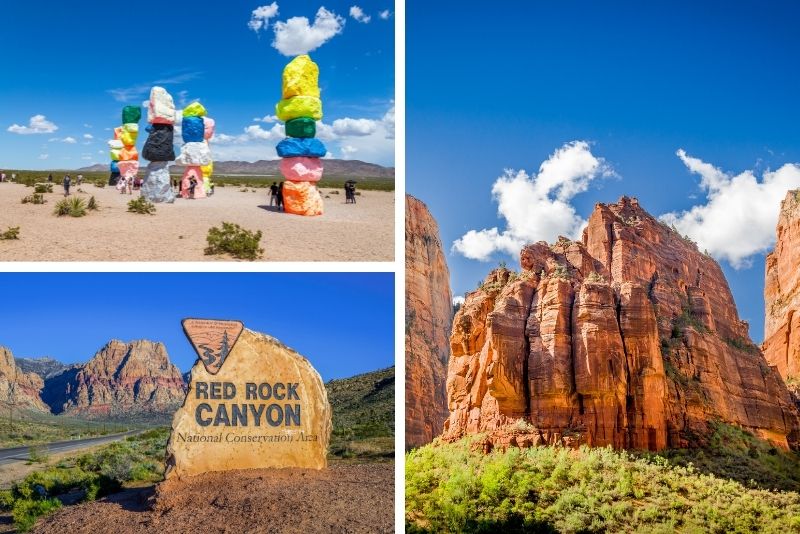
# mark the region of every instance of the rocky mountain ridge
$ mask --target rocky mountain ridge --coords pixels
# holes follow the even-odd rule
[[[43,381],[37,374],[24,371],[16,362],[12,353],[8,348],[0,346],[0,405],[9,406],[40,412],[47,412],[48,408],[39,396],[43,386]]]
[[[387,167],[358,160],[344,160],[331,158],[324,160],[325,175],[329,177],[348,178],[362,178],[366,177],[377,178],[394,179],[395,171],[393,167]],[[275,176],[280,175],[279,167],[280,159],[276,160],[261,160],[253,162],[241,161],[224,161],[214,162],[214,173],[224,175],[242,175]],[[108,164],[96,164],[88,167],[83,167],[75,170],[85,172],[104,172],[108,170]],[[183,167],[173,164],[170,168],[170,172],[176,174],[182,172]]]
[[[491,272],[478,290],[471,292],[454,319],[447,382],[447,394],[450,416],[444,427],[444,440],[455,440],[467,434],[485,433],[485,447],[550,443],[602,445],[653,450],[697,446],[708,433],[708,422],[716,420],[738,425],[783,448],[800,447],[800,416],[783,381],[748,337],[748,325],[739,318],[728,284],[717,262],[698,251],[696,245],[652,217],[632,198],[624,197],[614,204],[596,204],[580,242],[562,238],[552,245],[541,242],[524,247],[520,254],[521,274],[500,268]]]
[[[162,343],[145,340],[138,340],[127,343],[117,340],[112,340],[103,347],[85,364],[73,367],[45,380],[42,398],[51,408],[54,413],[89,418],[123,418],[146,414],[169,414],[183,402],[186,387],[182,375],[176,366],[171,363],[165,347]]]

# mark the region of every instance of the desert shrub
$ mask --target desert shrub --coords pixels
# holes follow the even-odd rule
[[[15,526],[19,532],[27,532],[31,530],[38,518],[57,510],[62,506],[61,501],[55,498],[36,500],[23,499],[16,501],[12,509],[12,516]]]
[[[43,194],[39,193],[35,193],[22,198],[21,203],[24,204],[29,204],[27,203],[36,204],[42,204],[46,203]]]
[[[156,212],[156,208],[154,204],[150,202],[145,198],[141,196],[128,202],[128,207],[127,211],[129,212],[141,214],[148,214],[152,215]]]
[[[484,454],[478,446],[479,436],[448,444],[438,441],[406,454],[406,532],[699,532],[792,532],[800,528],[800,495],[792,492],[776,492],[748,488],[737,482],[698,472],[693,466],[672,466],[665,457],[643,458],[609,448],[582,447],[576,450],[560,447],[511,448]]]
[[[0,233],[0,240],[15,240],[19,239],[20,227],[19,226],[15,227],[10,227],[6,230]]]
[[[330,194],[334,194],[339,195],[340,193],[341,192],[337,190],[334,190],[330,191]]]
[[[29,447],[29,458],[31,462],[36,463],[46,463],[49,459],[49,453],[48,449],[44,446],[38,445],[33,446]]]
[[[86,215],[86,203],[82,198],[76,197],[66,198],[61,200],[55,205],[54,214],[58,216],[62,216],[81,217]]]
[[[226,253],[238,259],[255,260],[261,257],[264,251],[259,247],[259,243],[262,236],[262,231],[252,232],[247,230],[234,223],[222,222],[222,228],[212,227],[209,231],[207,237],[208,246],[204,251],[206,255],[224,254]]]
[[[53,184],[49,183],[38,183],[34,185],[34,193],[40,193],[38,194],[47,193],[53,193]]]
[[[102,179],[98,180],[97,179],[94,183],[94,186],[100,188],[104,188],[106,185],[106,181]]]
[[[99,209],[99,204],[96,200],[94,196],[91,196],[87,204],[86,208],[91,211],[95,211]]]

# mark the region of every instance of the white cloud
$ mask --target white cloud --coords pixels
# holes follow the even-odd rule
[[[370,22],[371,16],[365,14],[361,7],[355,5],[350,7],[349,13],[351,17],[357,21],[365,24]]]
[[[277,116],[273,115],[266,115],[266,116],[259,118],[258,117],[253,119],[254,123],[255,122],[274,123],[278,121]]]
[[[341,147],[342,160],[343,159],[350,159],[351,156],[359,150],[357,148],[350,145],[345,145]]]
[[[498,203],[498,214],[506,220],[506,229],[500,230],[496,227],[477,231],[472,229],[453,243],[452,250],[472,259],[486,261],[496,252],[516,255],[524,244],[543,240],[552,241],[561,235],[577,238],[586,221],[578,215],[570,202],[574,196],[587,190],[593,179],[615,175],[604,160],[592,155],[588,141],[573,141],[556,150],[540,167],[537,174],[530,176],[523,170],[517,171],[508,169],[493,183],[492,196]]]
[[[454,306],[459,306],[463,305],[465,301],[465,297],[463,296],[455,296],[452,298],[452,302]]]
[[[271,129],[265,130],[258,125],[251,125],[245,128],[245,135],[250,139],[258,139],[272,141],[277,141],[282,140],[285,136],[283,124],[275,124]]]
[[[271,4],[258,7],[252,12],[250,21],[248,23],[248,28],[256,32],[262,29],[266,30],[269,25],[269,20],[278,14],[278,5],[276,1]]]
[[[85,123],[82,125],[86,128],[92,128],[92,125],[87,123]]]
[[[345,23],[344,19],[321,6],[317,13],[313,24],[309,24],[309,20],[305,17],[293,17],[284,22],[279,21],[274,24],[274,33],[275,37],[272,46],[285,56],[293,56],[308,53],[318,48],[343,30]]]
[[[128,102],[148,94],[153,86],[173,85],[186,82],[197,78],[202,73],[198,72],[188,72],[172,76],[123,88],[111,89],[106,91],[118,102]],[[146,108],[150,101],[145,100],[142,105]]]
[[[665,223],[673,225],[681,233],[696,241],[700,250],[707,250],[715,259],[727,261],[736,269],[750,266],[753,255],[766,251],[774,245],[776,228],[781,202],[789,189],[800,188],[800,164],[786,164],[775,171],[763,171],[761,182],[751,169],[734,176],[698,159],[687,155],[681,148],[676,153],[689,170],[701,177],[700,187],[706,194],[707,203],[696,205],[685,211],[667,213],[660,217]]]
[[[388,20],[388,19],[390,16],[390,12],[388,9],[380,12],[379,13],[379,17],[384,20]]]
[[[19,125],[15,123],[6,130],[9,132],[25,135],[32,134],[36,134],[51,133],[58,130],[58,126],[46,119],[44,115],[38,114],[30,117],[28,126]]]
[[[70,136],[63,138],[61,141],[68,144],[74,144],[77,142],[76,139]]]
[[[44,160],[48,159],[49,155],[50,154],[40,154],[37,159]]]
[[[83,138],[89,140],[94,139],[94,136],[90,134],[86,133],[87,134],[83,134]]]
[[[336,119],[332,124],[332,129],[333,133],[339,136],[364,136],[375,132],[377,128],[377,124],[376,121],[368,119],[361,119],[343,118],[341,119]]]

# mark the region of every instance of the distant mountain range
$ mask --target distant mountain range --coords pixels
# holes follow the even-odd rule
[[[355,160],[325,159],[323,164],[326,176],[334,177],[355,178],[363,177],[394,179],[395,175],[395,167],[384,167],[376,164]],[[214,161],[214,173],[222,175],[240,175],[279,176],[279,160],[260,160],[255,162],[237,161]],[[108,170],[108,164],[96,164],[91,166],[76,169],[81,172],[104,172]],[[174,165],[169,168],[172,173],[182,173],[183,167]]]
[[[191,372],[182,373],[171,362],[164,344],[147,340],[137,340],[127,343],[111,339],[87,363],[66,365],[52,358],[14,358],[10,350],[0,345],[0,408],[10,404],[33,412],[59,414],[86,419],[109,421],[131,421],[168,423],[175,409],[183,400]],[[332,380],[325,384],[333,411],[333,419],[338,441],[356,439],[363,434],[369,437],[394,436],[394,367],[342,379]]]

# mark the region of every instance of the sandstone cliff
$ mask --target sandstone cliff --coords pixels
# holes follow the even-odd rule
[[[491,272],[478,290],[471,292],[454,319],[447,387],[450,416],[445,425],[444,439],[456,439],[468,433],[486,432],[485,447],[547,443],[579,444],[658,450],[668,447],[686,447],[702,443],[710,419],[736,424],[784,448],[798,446],[800,420],[785,385],[749,338],[747,324],[739,319],[729,287],[717,262],[643,210],[637,200],[623,197],[617,204],[597,204],[579,243],[561,237],[554,246],[540,241],[521,250],[521,274],[502,269]]]
[[[775,365],[783,378],[791,382],[800,382],[800,190],[788,192],[782,204],[777,229],[777,240],[775,248],[766,258],[765,292],[765,341],[763,347],[765,357],[771,365]]]
[[[406,442],[407,448],[426,444],[439,434],[448,414],[445,387],[449,354],[449,338],[452,314],[452,299],[449,283],[449,274],[441,244],[438,227],[425,205],[421,201],[406,195],[406,235],[405,239],[406,259]]]
[[[144,414],[170,414],[184,401],[185,384],[181,373],[170,361],[163,344],[142,340],[126,343],[113,339],[107,344],[86,364],[72,368],[47,380],[43,397],[54,413],[62,413],[90,418],[126,418]]]
[[[40,392],[43,386],[43,381],[39,376],[33,373],[25,373],[16,363],[11,351],[0,345],[0,406],[13,405],[19,409],[28,409],[38,411],[48,412],[50,410],[40,397]]]

